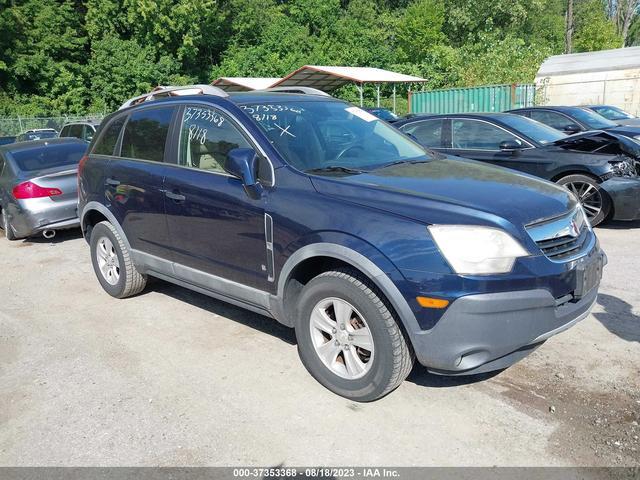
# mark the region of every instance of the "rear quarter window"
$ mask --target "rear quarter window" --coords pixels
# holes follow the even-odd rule
[[[111,121],[104,132],[98,140],[94,148],[92,153],[102,155],[113,155],[115,146],[116,145],[126,117],[122,116]]]

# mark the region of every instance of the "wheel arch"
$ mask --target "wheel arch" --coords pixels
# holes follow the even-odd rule
[[[112,224],[119,234],[128,249],[131,250],[131,247],[122,227],[113,214],[103,204],[93,201],[85,205],[80,215],[80,226],[86,241],[90,240],[91,227],[102,221],[107,221]]]
[[[588,171],[581,170],[576,168],[565,170],[554,175],[549,181],[556,182],[565,177],[572,175],[580,175],[585,176],[591,178],[599,183],[602,183],[602,179],[598,176]]]
[[[278,278],[277,293],[280,313],[276,316],[285,324],[293,327],[297,295],[306,281],[310,280],[319,274],[332,268],[342,266],[353,268],[369,279],[381,292],[386,298],[399,318],[407,334],[411,337],[412,333],[419,330],[419,325],[409,305],[398,288],[391,279],[390,275],[402,275],[397,271],[386,272],[369,258],[353,249],[342,245],[330,243],[316,243],[302,247],[291,255],[285,263]]]

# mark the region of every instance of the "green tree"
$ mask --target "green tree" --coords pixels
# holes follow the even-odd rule
[[[423,62],[432,50],[443,43],[446,38],[442,31],[445,15],[444,1],[440,0],[416,0],[406,8],[398,23],[396,29],[396,39],[402,60],[415,63]]]
[[[106,37],[93,43],[92,48],[92,53],[88,67],[89,75],[91,79],[92,101],[91,110],[113,110],[128,98],[149,91],[154,87],[160,84],[169,84],[179,82],[187,83],[179,75],[179,63],[168,54],[157,60],[155,49],[150,46],[140,46],[136,40],[124,40],[113,37]]]
[[[576,9],[575,34],[573,39],[574,51],[578,52],[593,51],[617,48],[622,44],[622,37],[617,33],[615,24],[606,16],[605,5],[602,0],[586,0],[577,4]]]

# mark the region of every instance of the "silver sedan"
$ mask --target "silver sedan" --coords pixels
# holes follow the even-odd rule
[[[87,143],[79,139],[71,138],[60,138],[16,143],[0,147],[0,197],[1,225],[8,240],[13,240],[42,234],[47,238],[52,238],[59,229],[73,228],[79,225],[77,214],[77,170],[79,162],[87,148]]]

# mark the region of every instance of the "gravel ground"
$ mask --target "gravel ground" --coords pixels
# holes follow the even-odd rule
[[[612,224],[598,229],[599,238],[609,257],[598,303],[592,315],[570,330],[553,338],[522,362],[498,374],[470,377],[448,378],[431,375],[418,366],[399,389],[376,403],[357,404],[329,393],[309,376],[299,361],[292,331],[268,319],[158,280],[136,298],[115,300],[102,291],[91,268],[87,245],[77,232],[62,233],[53,242],[42,239],[13,242],[0,238],[0,466],[142,466],[255,465],[260,466],[413,465],[520,466],[543,465],[640,465],[640,288],[636,277],[640,269],[640,224]]]

